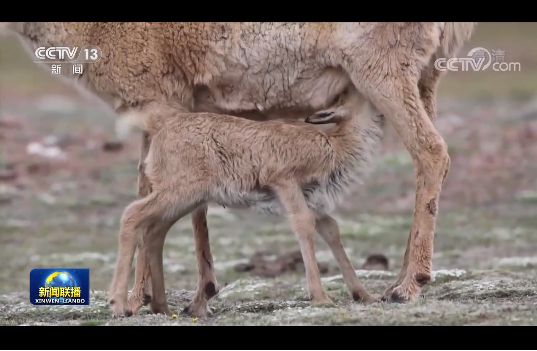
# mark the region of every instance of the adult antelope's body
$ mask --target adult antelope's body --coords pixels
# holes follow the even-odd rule
[[[439,194],[449,167],[449,158],[446,145],[432,123],[435,119],[436,89],[441,73],[433,68],[436,57],[452,58],[471,34],[475,24],[466,22],[348,23],[95,23],[25,22],[11,24],[25,42],[36,45],[65,46],[98,45],[102,50],[102,60],[85,67],[85,72],[78,81],[89,90],[97,94],[120,112],[134,108],[143,112],[147,103],[176,104],[186,111],[224,112],[235,115],[247,111],[262,111],[256,118],[279,116],[286,111],[307,111],[304,117],[327,106],[350,85],[354,85],[393,125],[413,158],[416,170],[416,198],[413,221],[402,268],[396,282],[385,291],[385,298],[400,301],[411,301],[418,297],[421,287],[430,280],[434,232]],[[152,293],[149,281],[150,273],[144,246],[141,242],[136,267],[136,280],[131,301],[133,311],[149,301]],[[196,239],[196,249],[201,274],[214,276],[207,240]],[[139,195],[144,197],[151,191],[140,162]],[[145,160],[150,144],[150,134],[145,132],[141,158]],[[194,214],[193,219],[195,227],[206,220],[204,214]],[[203,306],[193,305],[191,310],[195,315]],[[197,295],[203,294],[204,286],[198,286]],[[180,118],[180,114],[171,114],[169,118]]]

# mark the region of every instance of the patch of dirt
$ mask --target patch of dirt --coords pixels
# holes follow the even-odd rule
[[[276,277],[290,272],[299,270],[304,271],[304,264],[300,250],[295,250],[274,257],[273,253],[269,252],[256,252],[250,259],[248,263],[240,263],[234,266],[235,272],[249,272],[252,276],[269,277]],[[318,265],[321,274],[325,274],[329,272],[329,268],[328,264],[319,262]]]
[[[234,266],[234,270],[239,273],[249,273],[253,276],[266,277],[276,277],[291,272],[299,271],[304,272],[304,262],[300,250],[295,250],[275,256],[273,252],[261,251],[254,253],[247,263],[239,263]],[[381,254],[369,255],[361,268],[364,270],[388,270],[389,266],[389,262],[387,257]],[[330,273],[335,273],[339,271],[338,266],[330,266],[328,263],[318,262],[319,271],[322,275]]]

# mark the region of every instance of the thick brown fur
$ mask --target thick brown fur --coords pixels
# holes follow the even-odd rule
[[[353,185],[365,177],[380,145],[383,120],[363,97],[353,91],[339,105],[308,117],[305,122],[275,121],[256,122],[241,118],[210,113],[186,113],[180,118],[160,120],[162,106],[145,105],[146,130],[153,135],[145,170],[152,191],[148,196],[129,205],[122,217],[117,265],[109,296],[111,307],[115,316],[131,315],[132,311],[127,301],[128,274],[139,238],[145,237],[153,287],[152,312],[172,314],[166,303],[162,262],[162,252],[166,231],[157,230],[160,226],[168,228],[183,216],[193,212],[193,224],[196,240],[204,240],[207,249],[197,254],[198,264],[206,267],[200,271],[201,278],[196,297],[186,311],[191,315],[204,316],[209,313],[208,300],[218,293],[218,284],[214,275],[208,241],[208,230],[205,218],[207,204],[214,203],[232,208],[251,208],[259,212],[286,215],[298,239],[304,261],[308,286],[313,305],[331,303],[322,286],[313,244],[313,236],[316,229],[329,245],[339,265],[350,294],[355,300],[367,302],[375,301],[359,281],[341,243],[337,224],[328,214]]]
[[[471,35],[475,23],[461,22],[397,22],[295,23],[223,22],[187,23],[155,22],[151,23],[75,22],[18,22],[0,24],[0,29],[8,25],[19,34],[26,46],[51,45],[81,46],[96,45],[102,49],[103,57],[99,62],[86,66],[82,77],[70,77],[109,105],[142,108],[147,104],[176,104],[187,113],[203,111],[236,115],[244,113],[250,118],[269,119],[275,116],[284,117],[288,111],[318,111],[330,105],[334,98],[352,84],[383,114],[396,130],[414,160],[416,179],[416,197],[413,220],[402,268],[396,281],[385,292],[384,299],[403,302],[416,300],[423,285],[430,280],[434,233],[440,190],[449,169],[447,146],[433,125],[436,115],[436,89],[442,73],[434,69],[434,60],[439,57],[453,58]],[[135,311],[153,294],[148,279],[150,273],[144,247],[149,244],[142,238],[136,266],[136,278],[132,304]],[[151,192],[140,162],[139,195],[143,196]],[[148,152],[150,136],[146,133],[142,156]],[[175,113],[168,118],[181,117]]]

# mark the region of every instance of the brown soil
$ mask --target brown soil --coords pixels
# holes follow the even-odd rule
[[[274,257],[274,253],[260,251],[255,253],[250,259],[248,263],[240,263],[234,266],[235,271],[241,273],[248,273],[253,276],[264,277],[276,277],[291,272],[304,271],[304,262],[300,250],[296,250],[287,252]],[[360,267],[360,269],[369,270],[388,270],[389,265],[387,257],[381,254],[375,254],[367,257],[366,261]],[[337,266],[326,263],[319,262],[318,266],[321,274],[335,274],[340,270]]]

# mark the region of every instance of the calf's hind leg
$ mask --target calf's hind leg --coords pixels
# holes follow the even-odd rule
[[[218,294],[219,288],[215,275],[213,259],[210,248],[208,227],[207,222],[207,205],[203,205],[194,211],[191,215],[192,225],[195,242],[195,247],[198,271],[198,284],[194,297],[189,306],[185,308],[183,312],[194,317],[206,317],[213,314],[208,305],[209,300]]]
[[[135,276],[133,289],[128,301],[133,314],[137,314],[140,308],[150,303],[153,295],[151,283],[151,274],[149,266],[149,262],[146,255],[146,246],[143,242],[144,238],[140,238],[140,242],[138,245],[138,254],[136,258],[135,271]],[[148,178],[145,172],[145,163],[149,150],[151,142],[151,135],[147,132],[143,131],[142,136],[138,168],[138,198],[143,198],[147,196],[151,193],[151,186]]]
[[[122,216],[119,237],[119,247],[115,271],[108,296],[110,305],[114,316],[128,316],[132,315],[132,310],[130,306],[127,302],[127,289],[128,279],[136,247],[139,241],[143,239],[152,239],[154,231],[158,231],[163,224],[159,215],[162,209],[159,212],[158,203],[157,195],[153,193],[143,199],[138,200],[130,204],[125,210]]]
[[[151,284],[154,292],[151,307],[152,311],[171,315],[166,301],[162,262],[162,249],[165,236],[172,225],[198,205],[181,203],[154,191],[148,196],[129,205],[122,216],[119,240],[119,247],[116,268],[109,295],[109,302],[114,316],[129,316],[133,314],[127,301],[127,291],[128,279],[137,243],[143,238],[146,246],[147,259],[151,273]]]

